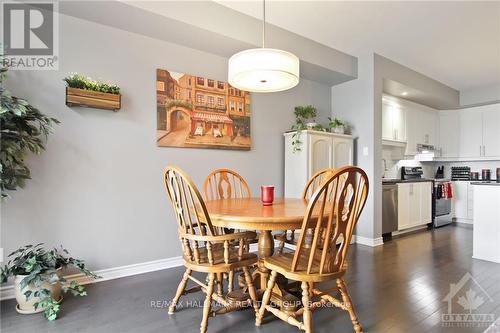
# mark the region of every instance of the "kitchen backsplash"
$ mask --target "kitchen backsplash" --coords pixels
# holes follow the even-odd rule
[[[500,168],[500,161],[475,161],[473,162],[449,162],[445,163],[441,162],[437,162],[433,163],[434,169],[437,169],[438,166],[445,165],[445,172],[444,174],[445,178],[451,178],[451,167],[460,167],[467,166],[471,168],[471,172],[479,172],[481,178],[481,169],[490,169],[491,171],[492,178],[496,178],[496,168]]]

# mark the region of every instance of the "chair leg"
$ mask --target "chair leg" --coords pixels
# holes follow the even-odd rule
[[[263,296],[261,306],[259,310],[256,314],[256,323],[255,321],[256,326],[260,326],[267,306],[270,300],[272,292],[272,290],[275,284],[275,280],[277,275],[277,271],[272,271],[270,275],[270,277],[267,284],[267,287]]]
[[[353,306],[352,301],[344,281],[340,278],[339,277],[336,281],[338,287],[342,297],[343,302],[346,307],[353,325],[353,327],[356,333],[361,333],[362,331],[362,327],[359,322],[355,310]]]
[[[230,271],[228,274],[228,293],[233,291],[234,279],[234,271]]]
[[[253,284],[252,277],[249,271],[248,267],[243,267],[243,270],[248,290],[254,309],[255,313],[257,313],[259,309],[258,306],[258,301],[256,292],[255,288]]]
[[[209,279],[208,284],[206,291],[206,297],[204,302],[203,315],[203,316],[200,328],[200,333],[206,333],[208,324],[208,319],[210,314],[211,308],[213,290],[214,290],[215,277],[215,273],[209,273],[208,278]]]
[[[220,296],[224,295],[223,294],[223,273],[216,273],[217,285],[217,294]]]
[[[309,284],[306,282],[302,282],[301,286],[302,288],[302,304],[304,309],[303,314],[303,320],[305,331],[307,333],[312,333],[313,328],[312,317],[312,312],[310,309],[310,297]]]
[[[177,304],[185,289],[187,284],[188,278],[191,274],[191,270],[190,269],[186,269],[181,280],[179,284],[175,295],[170,305],[168,310],[168,314],[172,314],[175,312]]]

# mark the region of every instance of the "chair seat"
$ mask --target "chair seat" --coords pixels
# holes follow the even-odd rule
[[[264,259],[264,266],[269,269],[277,272],[283,275],[287,278],[295,281],[318,282],[334,279],[343,276],[346,271],[343,269],[339,271],[327,273],[324,272],[320,275],[318,270],[320,266],[321,258],[319,254],[314,256],[311,273],[307,274],[307,265],[310,251],[301,251],[300,259],[299,259],[296,271],[292,271],[290,270],[295,252],[285,250],[281,253]]]
[[[207,247],[201,247],[198,249],[199,253],[199,263],[198,263],[185,255],[183,257],[185,266],[193,270],[200,272],[228,272],[241,267],[253,265],[257,263],[258,259],[257,255],[253,253],[243,253],[240,260],[238,257],[238,249],[230,247],[229,250],[229,259],[227,264],[224,260],[224,249],[222,244],[216,244],[212,246],[213,264],[209,263]],[[194,259],[194,252],[193,254],[193,259]]]

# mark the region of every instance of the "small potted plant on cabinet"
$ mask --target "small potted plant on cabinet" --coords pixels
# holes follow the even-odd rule
[[[66,94],[66,105],[71,106],[83,106],[95,108],[106,109],[117,111],[121,108],[121,100],[120,89],[117,85],[113,85],[96,81],[83,75],[74,73],[63,79],[67,83]]]
[[[9,260],[8,264],[1,268],[1,282],[6,283],[9,277],[14,277],[15,297],[17,301],[16,310],[22,314],[29,314],[43,312],[45,317],[49,320],[55,320],[60,309],[60,303],[62,299],[61,292],[70,292],[76,296],[87,296],[86,289],[75,281],[67,282],[62,275],[62,270],[66,268],[71,267],[82,273],[86,276],[93,279],[98,278],[96,274],[87,269],[83,261],[68,256],[69,254],[67,250],[62,248],[58,249],[47,250],[43,247],[43,243],[35,245],[27,245],[19,248],[8,256],[14,258]]]
[[[346,122],[341,120],[340,119],[335,117],[335,118],[328,117],[329,121],[329,123],[328,125],[331,131],[331,132],[339,134],[345,134],[346,128]]]

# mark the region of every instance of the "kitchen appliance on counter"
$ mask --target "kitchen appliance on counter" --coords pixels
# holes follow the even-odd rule
[[[434,226],[437,227],[443,226],[452,223],[451,204],[451,199],[453,196],[453,188],[451,180],[440,180],[436,179],[434,182],[433,193],[433,214]]]
[[[478,181],[479,179],[479,172],[471,172],[470,175],[470,180],[473,180]]]
[[[409,167],[403,166],[401,169],[401,179],[404,180],[422,179],[423,172],[422,167]]]
[[[451,180],[470,180],[470,167],[466,166],[462,166],[464,167],[451,167]]]
[[[490,181],[491,179],[491,170],[489,169],[482,169],[482,180],[485,181]]]
[[[438,179],[443,179],[444,177],[444,166],[438,166],[437,170],[435,174],[435,178]]]

